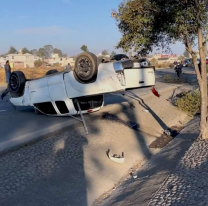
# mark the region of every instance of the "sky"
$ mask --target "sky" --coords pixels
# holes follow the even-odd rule
[[[112,9],[117,9],[122,0],[1,0],[0,13],[0,54],[6,53],[9,49],[10,46],[14,46],[18,50],[26,46],[29,50],[38,49],[46,45],[50,44],[68,54],[69,56],[77,54],[81,52],[80,47],[84,44],[88,46],[89,51],[97,54],[106,49],[110,52],[115,51],[118,53],[123,51],[116,51],[115,47],[121,36],[115,21],[111,16]],[[171,46],[173,53],[183,54],[184,50],[184,46],[179,43],[176,44]]]

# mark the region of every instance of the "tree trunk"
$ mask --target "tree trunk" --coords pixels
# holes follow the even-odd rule
[[[206,61],[206,47],[204,44],[204,40],[203,36],[202,31],[201,29],[198,29],[198,44],[200,57],[201,65],[201,81],[199,81],[199,84],[201,96],[201,113],[200,130],[200,136],[203,140],[204,139],[208,138],[207,133],[207,99],[208,101],[207,94],[207,79],[206,64],[205,59]]]

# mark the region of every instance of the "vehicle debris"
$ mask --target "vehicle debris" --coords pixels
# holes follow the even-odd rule
[[[108,155],[109,159],[117,163],[122,164],[126,161],[125,160],[124,152],[122,152],[122,155],[115,154],[111,154],[111,152],[112,151],[108,150]]]
[[[152,87],[152,89],[151,90],[154,95],[159,98],[161,96],[155,88],[156,87]]]

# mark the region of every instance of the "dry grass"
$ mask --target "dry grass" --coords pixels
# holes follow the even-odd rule
[[[65,69],[62,67],[50,67],[42,68],[44,67],[40,67],[38,68],[30,68],[16,69],[12,69],[12,71],[22,71],[25,75],[27,80],[28,79],[34,79],[39,78],[43,76],[45,76],[46,72],[53,69],[57,69],[58,71],[62,71]],[[0,83],[4,83],[6,82],[5,79],[5,74],[4,69],[0,69]]]

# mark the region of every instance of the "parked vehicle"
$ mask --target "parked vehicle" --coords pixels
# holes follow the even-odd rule
[[[117,54],[111,58],[111,61],[114,61],[112,60],[117,61],[126,60],[130,58],[126,55],[124,54]]]
[[[47,115],[62,116],[77,115],[81,110],[81,113],[91,113],[100,110],[104,104],[104,99],[103,94],[123,91],[131,89],[154,86],[155,84],[155,68],[150,66],[141,68],[138,63],[131,60],[113,62],[97,65],[97,57],[93,54],[88,52],[84,52],[77,57],[74,71],[67,71],[59,72],[56,70],[50,70],[47,75],[39,79],[27,80],[23,72],[17,71],[12,72],[9,84],[11,97],[10,100],[15,106],[33,106],[35,110]]]
[[[141,66],[143,66],[147,67],[151,65],[150,61],[145,58],[142,58],[137,61],[139,62]]]
[[[190,66],[191,61],[189,60],[191,59],[185,59],[184,61],[184,65],[182,66],[186,67]]]

